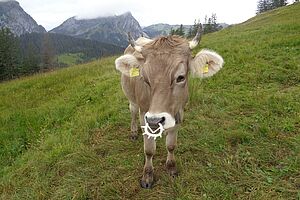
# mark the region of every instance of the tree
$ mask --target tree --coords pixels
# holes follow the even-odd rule
[[[187,35],[185,36],[188,38],[192,38],[192,35],[193,27],[191,26],[188,31]]]
[[[175,35],[175,31],[172,27],[169,34],[170,35]]]
[[[257,4],[257,14],[260,13],[270,10],[280,7],[287,5],[287,0],[259,0]]]
[[[48,33],[45,33],[43,38],[42,45],[42,61],[43,69],[46,70],[52,69],[54,65],[54,52],[50,37]]]
[[[179,28],[176,30],[176,34],[180,36],[184,36],[185,34],[183,26],[183,24],[181,24]]]
[[[272,9],[273,9],[287,5],[287,0],[272,0],[271,3],[272,1],[271,6],[272,4]]]
[[[186,37],[189,38],[193,38],[196,34],[200,25],[200,20],[196,20],[195,18],[194,25],[190,27],[188,33]]]
[[[184,29],[182,24],[181,23],[180,27],[175,30],[172,28],[171,28],[169,36],[170,35],[175,35],[184,36],[185,34]]]
[[[214,32],[220,30],[222,28],[217,22],[217,17],[215,13],[214,13],[210,16],[212,17],[207,18],[207,15],[205,18],[204,30],[204,34]]]
[[[12,79],[18,76],[19,76],[20,70],[20,53],[19,42],[18,40],[8,28],[3,28],[1,29],[0,30],[0,76],[0,81],[5,80]]]
[[[259,0],[257,6],[257,13],[261,13],[267,11],[271,9],[271,4],[270,0]]]
[[[196,22],[196,19],[195,19],[192,32],[191,35],[192,33],[192,37],[194,37],[196,35],[200,25],[200,20],[199,18]]]
[[[39,72],[40,69],[39,64],[39,56],[38,52],[35,52],[34,48],[34,44],[31,42],[30,41],[26,50],[26,52],[23,58],[22,71],[23,74],[30,74],[34,73]]]

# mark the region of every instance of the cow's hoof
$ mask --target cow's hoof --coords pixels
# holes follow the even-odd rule
[[[153,182],[149,182],[142,180],[140,182],[141,187],[145,189],[151,189],[153,185]]]
[[[135,141],[139,138],[138,137],[137,133],[133,134],[133,132],[130,136],[130,140]]]
[[[170,160],[166,162],[166,169],[170,176],[174,178],[178,176],[178,172],[175,161],[172,161]]]
[[[178,176],[178,172],[177,169],[174,169],[169,171],[169,175],[174,178],[176,178]]]
[[[154,172],[153,168],[147,167],[145,168],[144,169],[143,176],[140,182],[141,187],[147,189],[151,189],[153,185],[154,181]]]

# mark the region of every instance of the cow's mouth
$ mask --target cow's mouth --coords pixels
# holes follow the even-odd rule
[[[151,137],[155,139],[154,140],[158,137],[162,137],[162,134],[164,130],[163,126],[160,122],[158,125],[158,128],[152,129],[149,125],[147,122],[145,126],[142,126],[142,128],[143,128],[145,132],[144,131],[143,135],[147,135],[149,140]]]
[[[147,126],[147,130],[150,132],[157,129],[158,128],[160,127],[158,126],[150,126],[150,124],[148,128]],[[154,134],[155,134],[155,133],[154,132]]]

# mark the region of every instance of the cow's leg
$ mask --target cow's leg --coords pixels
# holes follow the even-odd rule
[[[154,180],[154,170],[152,160],[153,156],[155,153],[156,147],[156,143],[154,139],[152,138],[148,139],[148,135],[144,135],[144,149],[145,159],[145,163],[143,171],[143,175],[141,181],[141,187],[148,189],[149,189],[152,187]],[[144,126],[145,124],[144,117],[145,113],[140,113],[140,122],[141,126]]]
[[[154,179],[154,170],[152,160],[154,154],[156,149],[156,143],[154,139],[152,138],[148,138],[148,136],[146,135],[144,135],[144,147],[145,159],[145,163],[143,172],[143,176],[141,182],[141,186],[144,188],[149,189],[152,187]]]
[[[173,128],[172,130],[168,131],[166,138],[166,145],[168,153],[166,164],[166,168],[169,174],[174,177],[178,175],[178,173],[175,160],[174,152],[177,145],[177,128]]]
[[[131,114],[131,134],[130,138],[133,140],[136,140],[138,137],[138,131],[137,116],[139,111],[139,107],[135,104],[131,102],[130,103],[129,107]]]

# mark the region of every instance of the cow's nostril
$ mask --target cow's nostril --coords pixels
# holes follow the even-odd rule
[[[149,124],[150,127],[155,128],[159,127],[159,123],[160,124],[164,125],[166,120],[166,118],[164,117],[145,117],[145,121]]]
[[[160,122],[158,123],[164,124],[165,120],[165,117],[162,117]]]
[[[164,123],[165,119],[165,117],[145,117],[146,122],[151,126],[154,127],[158,127],[158,126],[160,123]]]

